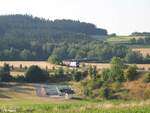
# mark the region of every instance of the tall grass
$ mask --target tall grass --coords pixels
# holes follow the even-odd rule
[[[64,103],[49,103],[51,102],[44,104],[33,104],[15,105],[16,106],[10,105],[12,106],[8,105],[0,106],[0,112],[3,113],[15,112],[16,113],[150,113],[150,105],[149,101],[143,103],[141,102],[116,102],[118,101],[110,102],[109,101],[103,102],[97,102],[85,101],[81,101],[69,102],[64,101]]]

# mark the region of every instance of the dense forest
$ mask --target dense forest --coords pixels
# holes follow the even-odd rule
[[[122,45],[113,45],[106,42],[101,41],[92,37],[93,35],[97,35],[102,37],[107,35],[107,30],[98,28],[93,24],[78,21],[68,20],[56,20],[52,21],[40,18],[30,16],[26,15],[8,15],[4,16],[0,16],[0,60],[47,60],[49,56],[55,55],[56,56],[61,60],[72,59],[79,59],[77,60],[87,59],[92,61],[101,62],[110,62],[111,58],[114,56],[124,59],[124,61],[134,63],[141,63],[145,62],[140,54],[132,52],[126,46]]]
[[[77,55],[76,50],[77,49],[86,43],[91,42],[92,40],[90,36],[93,35],[107,35],[107,30],[98,28],[93,24],[76,21],[70,20],[56,20],[52,21],[26,15],[8,15],[6,16],[0,16],[0,60],[45,60],[53,53],[58,53],[58,51],[61,51],[61,55],[63,53],[62,57],[65,58],[74,58],[75,56],[82,57],[84,56]],[[70,48],[75,48],[73,49]]]

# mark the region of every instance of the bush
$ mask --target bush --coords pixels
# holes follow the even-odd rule
[[[60,68],[54,70],[54,75],[49,77],[51,77],[51,80],[53,80],[53,82],[61,82],[68,81],[72,78],[70,76],[65,74],[64,69],[62,67],[58,67]]]
[[[72,76],[73,80],[78,81],[80,81],[82,78],[82,73],[79,71],[77,71],[72,75],[73,77]]]
[[[0,81],[6,82],[10,82],[12,80],[12,76],[2,71],[0,73]]]
[[[101,77],[100,75],[101,80],[106,81],[112,80],[110,69],[103,69],[102,72]]]
[[[11,81],[12,80],[12,76],[10,74],[10,68],[8,64],[4,64],[4,68],[3,66],[0,70],[0,81],[7,82]]]
[[[51,56],[49,56],[48,61],[49,62],[53,64],[61,64],[62,62],[61,61],[57,56],[53,55]]]
[[[148,83],[149,81],[150,83],[150,71],[148,74],[147,72],[144,76],[144,82]]]
[[[150,90],[146,90],[143,92],[143,96],[145,100],[150,99]]]
[[[87,96],[92,96],[92,90],[86,87],[84,87],[83,90],[84,95]]]
[[[87,75],[87,71],[82,71],[84,72],[76,70],[73,69],[71,72],[72,78],[72,80],[77,81],[83,80]]]
[[[102,80],[98,79],[93,79],[89,82],[88,87],[90,87],[93,91],[93,89],[97,89],[101,87],[102,86],[104,82]]]
[[[102,87],[102,89],[101,87],[99,91],[100,97],[107,99],[111,98],[112,92],[112,90],[110,88],[106,87]]]
[[[34,65],[30,67],[29,68],[26,73],[25,75],[27,83],[28,82],[32,82],[39,83],[47,81],[47,80],[49,77],[49,76],[48,72],[47,72],[43,70],[37,66]]]
[[[137,68],[134,64],[134,66],[130,66],[126,69],[124,73],[125,79],[129,81],[134,80],[137,75]]]

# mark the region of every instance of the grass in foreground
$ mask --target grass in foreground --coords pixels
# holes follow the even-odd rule
[[[45,103],[42,99],[41,102],[29,100],[11,100],[3,103],[1,100],[0,105],[0,110],[2,113],[4,112],[8,112],[25,113],[29,113],[27,112],[34,113],[42,113],[40,112],[47,113],[150,113],[150,101],[144,101],[140,102],[132,101],[131,102],[127,101],[100,101],[98,102],[82,100],[57,100],[51,99],[53,100],[47,99],[50,101],[45,101]],[[45,97],[44,99],[46,99]]]

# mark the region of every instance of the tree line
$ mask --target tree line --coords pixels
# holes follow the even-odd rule
[[[148,36],[143,37],[145,38],[140,38],[136,39],[134,38],[130,39],[130,44],[143,45],[149,45],[150,43],[150,35]]]

